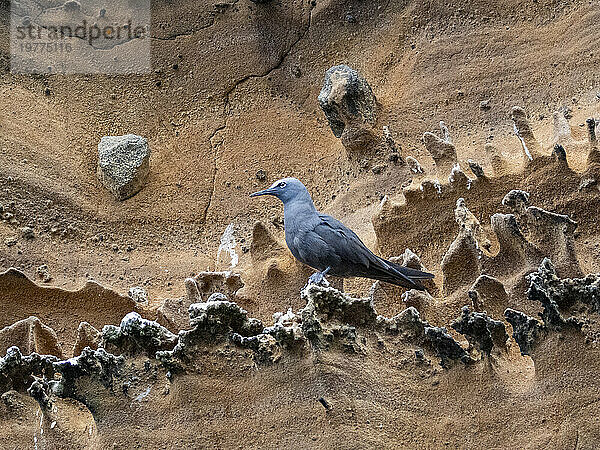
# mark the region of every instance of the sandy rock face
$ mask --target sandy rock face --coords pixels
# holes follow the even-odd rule
[[[0,352],[4,353],[10,347],[16,345],[26,354],[30,354],[34,352],[51,355],[59,357],[63,357],[63,352],[59,343],[56,332],[51,328],[44,324],[36,316],[30,316],[0,330]]]
[[[98,145],[98,152],[99,158],[98,162],[97,175],[102,184],[114,195],[117,200],[122,201],[133,196],[143,188],[149,173],[149,165],[150,149],[146,138],[130,134],[122,136],[104,136]]]

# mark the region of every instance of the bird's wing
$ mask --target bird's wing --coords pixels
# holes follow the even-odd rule
[[[383,259],[372,253],[355,233],[333,217],[323,214],[319,214],[321,221],[314,230],[330,247],[339,257],[341,261],[347,262],[353,265],[356,271],[355,276],[366,276],[397,284],[418,288],[423,287],[410,278],[421,279],[433,278],[432,274],[394,264]]]
[[[333,251],[339,256],[342,261],[350,263],[356,266],[358,270],[363,269],[367,271],[378,268],[385,268],[380,264],[381,259],[371,252],[355,233],[333,217],[323,214],[319,214],[321,221],[314,230],[322,239],[328,243]]]
[[[306,264],[320,271],[324,270],[330,266],[334,267],[339,265],[341,261],[341,257],[329,241],[328,236],[324,236],[316,230],[320,224],[303,224],[294,237],[293,246],[297,253],[297,259]]]

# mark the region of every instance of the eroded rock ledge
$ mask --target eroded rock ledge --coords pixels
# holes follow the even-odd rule
[[[537,343],[551,332],[571,329],[577,331],[581,330],[585,333],[587,342],[596,345],[600,340],[600,334],[595,318],[591,321],[590,314],[596,315],[600,310],[600,274],[590,274],[583,278],[559,278],[553,265],[549,258],[544,258],[538,270],[528,275],[529,286],[527,293],[528,299],[541,304],[543,310],[539,314],[542,321],[510,308],[506,309],[504,315],[513,328],[513,337],[520,347],[522,354],[531,354]]]

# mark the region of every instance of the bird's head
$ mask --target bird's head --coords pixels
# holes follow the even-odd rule
[[[290,201],[301,198],[306,198],[310,199],[310,196],[305,186],[297,178],[284,178],[273,183],[269,188],[250,194],[251,197],[266,195],[271,195],[276,197],[281,200],[284,204]]]

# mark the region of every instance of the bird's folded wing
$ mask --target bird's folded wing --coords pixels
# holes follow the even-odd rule
[[[359,267],[364,268],[363,276],[375,276],[379,279],[396,278],[410,284],[415,282],[409,278],[420,279],[425,279],[434,278],[433,274],[395,264],[381,258],[371,252],[355,233],[340,222],[330,216],[319,214],[321,222],[314,230],[323,240],[327,242],[330,246],[343,261],[352,263]],[[355,275],[361,275],[359,272]]]
[[[315,227],[314,232],[319,235],[344,262],[351,263],[362,266],[367,269],[378,266],[378,257],[371,252],[354,232],[337,220],[330,216],[323,214],[319,214],[322,222]]]

